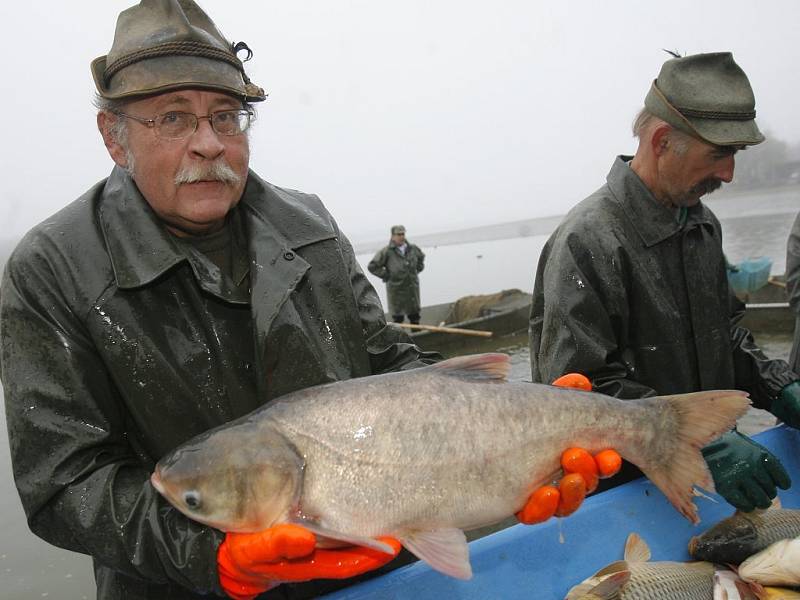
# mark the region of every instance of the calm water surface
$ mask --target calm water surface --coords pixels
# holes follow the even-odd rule
[[[28,530],[12,480],[4,411],[0,411],[0,542],[0,598],[27,600],[44,598],[63,599],[86,599],[96,597],[90,560],[84,556],[55,548],[33,536]],[[462,245],[426,247],[427,267],[421,277],[423,304],[447,302],[468,294],[491,293],[511,287],[531,291],[538,256],[547,236],[536,236],[484,242],[465,241]],[[766,197],[750,196],[708,202],[723,221],[725,251],[733,262],[752,256],[769,255],[774,260],[773,273],[782,273],[785,265],[785,243],[795,215],[800,209],[800,196],[793,189]],[[522,381],[530,381],[528,348],[525,335],[495,340],[490,350],[509,352],[512,360],[512,379]],[[758,340],[770,356],[787,358],[791,341],[786,334]],[[752,433],[773,425],[774,419],[767,413],[752,411],[742,421],[742,430]],[[373,282],[385,303],[385,291],[382,282],[373,278]],[[364,269],[371,256],[358,256]]]

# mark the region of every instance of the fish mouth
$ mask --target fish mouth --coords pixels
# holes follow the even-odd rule
[[[153,486],[160,494],[165,495],[165,488],[161,480],[160,473],[157,467],[151,475],[150,480]]]
[[[697,536],[693,536],[690,540],[688,544],[688,550],[691,556],[692,555],[693,555],[696,549],[698,541]]]

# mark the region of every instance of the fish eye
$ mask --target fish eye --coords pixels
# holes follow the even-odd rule
[[[201,505],[201,501],[200,494],[196,491],[193,490],[185,492],[184,497],[184,502],[186,506],[192,509],[198,509]]]

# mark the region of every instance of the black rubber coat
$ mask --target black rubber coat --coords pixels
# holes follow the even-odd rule
[[[572,209],[545,245],[537,269],[530,323],[532,380],[549,383],[566,372],[582,372],[590,378],[596,391],[625,399],[715,389],[741,389],[749,392],[755,405],[768,410],[781,389],[798,378],[785,361],[768,359],[756,345],[749,331],[736,325],[745,307],[729,292],[719,221],[703,203],[690,207],[684,225],[676,217],[676,211],[660,205],[629,166],[630,157],[618,157],[607,178],[607,184]]]

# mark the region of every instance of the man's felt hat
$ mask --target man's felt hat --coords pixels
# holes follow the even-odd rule
[[[119,13],[114,40],[108,55],[99,57],[90,64],[97,90],[101,97],[109,99],[138,98],[186,88],[217,91],[239,97],[248,102],[264,101],[266,97],[264,90],[251,82],[245,73],[242,61],[237,57],[237,51],[247,51],[247,59],[253,54],[244,42],[233,45],[227,41],[204,11],[192,0],[142,0],[139,4]]]
[[[711,144],[722,146],[737,146],[759,144],[765,139],[756,124],[755,98],[747,76],[734,60],[732,54],[727,52],[691,55],[672,59],[664,63],[657,79],[653,82],[645,100],[645,108],[651,113],[674,127]]]

